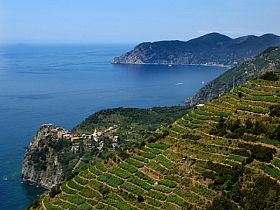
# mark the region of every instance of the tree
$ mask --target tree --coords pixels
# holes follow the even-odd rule
[[[273,72],[267,72],[259,78],[262,78],[260,79],[271,81],[277,81],[278,79],[277,75]]]
[[[275,129],[270,135],[269,138],[273,139],[274,140],[280,141],[280,126],[278,125]]]
[[[144,197],[140,195],[139,195],[137,199],[139,203],[144,202]]]
[[[245,127],[247,131],[251,131],[252,127],[253,129],[253,124],[251,120],[252,119],[246,119],[245,123]]]

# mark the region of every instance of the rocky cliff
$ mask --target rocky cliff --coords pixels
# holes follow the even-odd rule
[[[269,47],[280,45],[280,37],[272,34],[266,34],[262,36],[255,36],[251,35],[233,39],[227,36],[217,33],[212,33],[187,41],[169,41],[151,42],[141,43],[129,52],[121,56],[113,58],[112,63],[117,64],[180,64],[195,64],[218,65],[224,65],[233,66],[241,64],[247,59],[252,58]]]
[[[22,179],[33,184],[40,185],[46,188],[50,188],[64,180],[72,177],[77,172],[88,165],[95,164],[102,159],[105,160],[118,156],[123,156],[126,150],[142,143],[144,139],[161,127],[167,126],[170,123],[183,115],[190,109],[185,106],[176,106],[172,107],[159,107],[148,109],[126,108],[104,109],[90,116],[78,125],[70,132],[63,128],[50,124],[42,125],[31,142],[24,157],[22,169]]]
[[[46,124],[41,126],[37,133],[30,144],[24,157],[22,171],[22,179],[27,182],[42,186],[46,188],[50,188],[55,185],[62,181],[63,177],[63,168],[61,164],[58,160],[59,159],[57,151],[58,142],[62,137],[63,134],[69,133],[69,131],[51,124]]]

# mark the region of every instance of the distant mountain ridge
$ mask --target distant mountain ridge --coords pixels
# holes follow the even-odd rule
[[[225,35],[217,33],[210,33],[203,36],[187,41],[181,41],[177,40],[171,41],[147,42],[139,44],[132,50],[121,56],[113,58],[112,63],[117,64],[152,64],[183,65],[192,64],[215,65],[225,65],[232,66],[241,64],[246,60],[252,58],[269,47],[273,47],[280,46],[280,36],[272,34],[267,34],[260,36],[249,35],[233,39]]]

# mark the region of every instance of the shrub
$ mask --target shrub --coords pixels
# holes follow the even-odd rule
[[[123,184],[124,181],[121,179],[117,177],[113,176],[111,176],[107,181],[108,184],[113,187],[117,187],[119,185]]]
[[[92,197],[97,198],[101,198],[100,194],[98,192],[94,191],[89,188],[86,188],[81,191],[81,195],[83,195],[85,197],[90,198],[94,198]]]
[[[140,168],[144,166],[144,164],[138,161],[131,158],[130,158],[126,160],[126,162],[138,168]]]
[[[168,149],[168,145],[163,144],[159,143],[149,143],[148,146],[152,148],[161,149],[163,150]]]
[[[190,134],[183,134],[180,136],[184,139],[188,139],[195,140],[195,141],[201,139],[201,137],[196,135]]]
[[[109,192],[110,194],[110,189],[109,188],[105,186],[101,186],[99,190],[100,193],[104,196],[108,194]]]
[[[248,118],[247,120],[246,118],[245,125],[246,130],[251,130],[253,128],[253,124],[252,121]]]
[[[172,202],[170,203],[175,203],[180,206],[184,206],[185,205],[185,201],[181,199],[181,198],[174,194],[173,194],[169,196],[168,195],[167,201]]]
[[[133,182],[132,183],[137,185],[142,188],[146,190],[150,190],[152,188],[151,185],[147,184],[146,182],[141,180],[141,179],[134,177],[132,177],[128,179],[129,182]]]
[[[145,153],[144,152],[143,157],[150,159],[152,159],[156,157],[154,154],[149,153]]]
[[[152,198],[163,201],[166,200],[167,196],[163,193],[156,191],[152,191],[151,189],[148,193],[148,195]]]
[[[225,119],[222,117],[220,117],[218,124],[213,128],[211,129],[209,133],[212,135],[214,135],[223,136],[227,134],[227,130],[226,132],[227,126],[225,122]]]
[[[125,151],[123,150],[119,152],[119,157],[123,160],[127,159],[128,157],[129,159],[129,154]]]
[[[134,173],[138,171],[138,168],[125,162],[121,162],[123,163],[119,164],[120,167],[125,170],[131,173]]]
[[[164,185],[170,188],[175,188],[177,184],[171,181],[167,180],[160,180],[159,183],[160,184]]]
[[[256,121],[253,128],[252,132],[253,134],[258,135],[266,132],[266,128],[264,124],[260,121]]]
[[[139,203],[144,202],[144,197],[140,195],[137,197],[137,199]]]
[[[270,110],[269,115],[273,117],[280,117],[280,106],[273,106],[269,108],[271,109]]]
[[[62,185],[61,187],[62,191],[67,193],[68,194],[75,194],[76,192],[74,190],[70,189],[65,185]]]
[[[99,190],[101,188],[102,184],[101,182],[100,184],[100,182],[96,180],[91,180],[93,181],[89,182],[89,185],[95,189]]]
[[[156,185],[153,187],[156,191],[157,190],[163,193],[169,193],[173,190],[165,186],[161,185]]]
[[[101,182],[105,182],[112,176],[110,174],[104,174],[100,176],[99,175],[98,180],[100,180]]]
[[[126,182],[126,183],[123,184],[123,188],[137,195],[142,195],[144,194],[144,190],[139,187],[134,186]]]
[[[66,183],[71,187],[71,188],[79,190],[79,191],[84,189],[84,187],[77,184],[71,180]]]
[[[241,98],[243,97],[243,93],[239,91],[238,93],[238,97]]]
[[[271,81],[277,81],[278,79],[277,75],[273,72],[266,72],[264,75],[260,76],[261,79]]]
[[[139,171],[135,173],[136,176],[140,178],[149,182],[152,182],[152,180],[149,176],[145,174],[140,171]]]
[[[130,177],[130,174],[126,171],[122,169],[117,167],[117,168],[112,169],[112,171],[111,172],[122,178],[126,179],[126,178]]]
[[[60,185],[55,185],[57,186],[52,187],[49,193],[49,196],[52,198],[56,195],[61,193]]]
[[[270,135],[269,138],[275,140],[280,141],[280,126],[278,125]]]
[[[244,143],[240,143],[239,142],[238,147],[242,147],[247,150],[250,150],[252,158],[253,158],[260,161],[268,162],[272,160],[273,158],[273,156],[276,152],[276,150],[272,148],[267,147],[260,145],[255,145]]]
[[[74,178],[76,182],[80,183],[78,184],[84,185],[88,183],[88,181],[81,178],[82,177],[76,176],[74,177],[76,178]]]

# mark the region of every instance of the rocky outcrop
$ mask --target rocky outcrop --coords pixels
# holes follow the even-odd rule
[[[141,144],[151,133],[155,132],[157,128],[167,126],[172,122],[185,114],[190,109],[185,106],[176,106],[172,107],[157,107],[149,109],[125,108],[105,109],[91,115],[73,129],[71,133],[67,130],[52,124],[46,124],[41,126],[29,145],[23,160],[22,171],[22,179],[27,182],[42,186],[46,188],[50,188],[59,183],[74,176],[80,170],[96,163],[101,160],[107,160],[118,155],[122,155],[124,150]]]
[[[246,60],[252,58],[269,47],[278,46],[280,45],[280,37],[272,34],[266,34],[259,37],[250,35],[234,39],[218,33],[211,33],[201,37],[187,41],[171,41],[149,42],[141,43],[129,52],[121,56],[113,58],[112,63],[117,64],[154,64],[183,65],[192,64],[215,65],[237,66]]]
[[[50,188],[55,185],[59,183],[63,180],[63,168],[62,164],[58,161],[57,144],[63,136],[69,134],[69,131],[63,128],[50,124],[46,124],[41,126],[37,133],[30,144],[24,157],[22,171],[22,177],[23,181],[42,186],[46,188]]]

